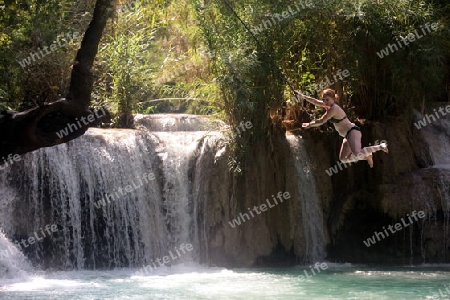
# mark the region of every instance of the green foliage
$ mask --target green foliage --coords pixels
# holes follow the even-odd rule
[[[75,56],[75,52],[79,45],[79,41],[69,41],[62,47],[58,46],[56,50],[42,57],[39,51],[57,41],[58,37],[65,36],[70,32],[78,32],[83,33],[91,16],[89,12],[92,8],[93,1],[83,1],[83,3],[75,3],[71,1],[43,1],[32,0],[28,1],[9,1],[4,4],[0,3],[0,89],[4,91],[3,100],[13,109],[25,109],[35,105],[34,101],[36,97],[45,94],[47,101],[53,101],[65,94],[71,65]],[[33,53],[37,53],[41,58],[37,58],[25,69],[19,64]]]
[[[139,20],[146,15],[137,6],[133,12],[124,12],[117,22],[113,34],[106,36],[106,40],[103,47],[99,50],[99,63],[97,73],[103,75],[102,82],[95,88],[94,97],[98,104],[103,102],[105,98],[112,111],[116,113],[116,117],[113,121],[118,127],[133,127],[133,119],[132,115],[135,110],[138,99],[148,96],[148,92],[146,87],[149,83],[150,71],[145,62],[149,57],[148,52],[151,48],[151,42],[154,38],[154,34],[155,30],[146,24],[139,26]]]
[[[216,84],[208,69],[211,57],[205,54],[193,13],[193,8],[189,1],[178,2],[161,0],[157,1],[134,0],[132,1],[117,1],[115,18],[107,26],[96,60],[94,74],[96,81],[92,97],[94,107],[109,106],[115,116],[113,120],[115,126],[131,127],[131,114],[137,112],[158,112],[164,106],[167,112],[173,109],[184,112],[215,114],[219,116],[223,111],[219,101],[220,94],[216,88]],[[0,72],[0,88],[3,92],[0,101],[15,109],[20,110],[34,106],[36,98],[45,95],[47,101],[54,101],[66,94],[71,67],[76,51],[79,46],[79,41],[71,42],[23,69],[19,63],[25,58],[57,40],[58,36],[65,35],[69,32],[84,32],[91,18],[94,0],[77,4],[72,1],[41,1],[33,0],[26,3],[22,1],[9,1],[9,5],[4,6],[0,4]],[[145,104],[151,99],[184,97],[202,99],[206,101],[185,101],[182,105],[167,99],[166,104],[150,105]]]
[[[344,96],[344,105],[356,108],[356,114],[371,119],[380,119],[389,115],[408,114],[411,108],[420,106],[423,100],[430,102],[436,99],[446,100],[445,82],[449,70],[445,63],[448,58],[448,31],[444,29],[447,22],[441,18],[439,12],[440,8],[420,1],[390,1],[376,2],[367,1],[335,1],[318,3],[311,12],[312,16],[294,22],[285,28],[286,34],[289,38],[285,43],[292,45],[289,52],[302,59],[291,60],[283,59],[292,63],[286,68],[294,81],[302,83],[305,69],[311,71],[319,82],[327,76],[332,76],[338,69],[349,69],[351,76],[333,86]],[[381,59],[376,53],[392,44],[397,44],[397,41],[425,25],[435,22],[442,27],[437,31],[428,34],[407,46],[396,51]],[[302,70],[301,74],[295,74],[295,70]],[[306,48],[308,59],[304,60]],[[308,85],[303,85],[303,89],[308,89]]]
[[[228,55],[218,55],[214,70],[222,90],[226,112],[231,125],[242,119],[250,119],[259,124],[258,128],[267,132],[269,120],[267,109],[281,107],[282,103],[291,97],[291,93],[279,76],[277,66],[281,67],[289,80],[301,89],[315,94],[313,86],[325,80],[327,75],[330,79],[339,70],[349,69],[350,76],[331,85],[343,96],[343,106],[356,108],[356,113],[362,117],[378,119],[391,115],[408,114],[413,107],[419,107],[423,101],[447,100],[449,77],[449,46],[448,15],[449,5],[405,0],[372,1],[368,0],[352,1],[347,0],[313,1],[311,7],[295,7],[291,1],[229,1],[236,12],[251,29],[259,28],[264,29],[256,34],[260,44],[254,41],[249,33],[223,1],[198,1],[196,2],[197,16],[205,41],[212,51]],[[376,53],[425,25],[437,22],[440,28],[381,59]],[[296,12],[279,21],[274,15],[289,11],[289,7]]]
[[[221,108],[215,104],[218,100],[215,85],[208,71],[209,56],[202,52],[203,47],[198,41],[198,29],[193,25],[192,7],[187,1],[182,3],[178,2],[162,1],[151,2],[147,1],[135,1],[133,5],[125,3],[118,7],[118,11],[115,21],[107,31],[105,40],[97,59],[99,62],[96,73],[99,78],[93,97],[97,106],[108,102],[116,115],[114,120],[115,126],[124,127],[131,127],[132,113],[151,113],[174,112],[220,114]],[[192,101],[192,99],[204,99],[201,101]],[[183,100],[178,98],[188,98]]]
[[[257,35],[263,47],[259,46],[252,38],[249,33],[236,17],[224,1],[200,1],[195,1],[198,22],[203,34],[204,42],[215,55],[212,66],[212,70],[220,87],[227,122],[234,128],[242,121],[249,121],[253,124],[253,128],[231,138],[228,144],[230,149],[229,168],[236,174],[240,173],[241,167],[257,139],[266,138],[271,128],[271,122],[269,118],[269,110],[274,107],[280,106],[283,100],[284,88],[282,80],[279,75],[279,71],[273,61],[277,58],[270,53],[275,53],[275,43],[269,42],[263,35]],[[260,16],[258,10],[276,10],[278,5],[257,1],[250,1],[243,3],[235,1],[230,3],[240,17],[248,24],[252,24],[256,16]]]
[[[269,111],[278,110],[293,95],[280,76],[279,66],[295,86],[316,95],[313,86],[334,75],[340,69],[350,70],[350,76],[332,85],[342,97],[342,105],[351,113],[370,119],[379,119],[391,115],[407,114],[411,108],[435,101],[447,101],[449,93],[449,56],[450,40],[448,31],[450,6],[445,1],[369,0],[311,0],[311,7],[301,7],[300,2],[264,0],[228,0],[235,11],[251,29],[262,28],[261,32],[255,33],[260,43],[256,43],[223,0],[143,1],[117,1],[117,13],[106,29],[94,69],[96,81],[93,98],[95,108],[108,104],[115,114],[115,126],[131,126],[131,113],[184,112],[215,115],[225,119],[233,127],[243,121],[251,121],[254,128],[240,135],[236,152],[245,153],[256,139],[267,136],[272,127]],[[60,36],[70,32],[84,32],[90,20],[95,1],[31,1],[8,1],[8,5],[0,4],[0,101],[2,106],[15,109],[24,109],[34,105],[33,99],[45,92],[49,102],[65,95],[70,74],[70,67],[80,41],[71,42],[34,63],[25,70],[17,63],[35,51],[54,42]],[[437,22],[441,28],[381,59],[376,53],[424,25]],[[286,12],[290,8],[296,12],[280,21],[274,15]]]
[[[254,129],[234,138],[234,143],[229,143],[233,153],[229,161],[230,169],[238,170],[243,158],[249,153],[255,139],[271,136],[271,121],[269,111],[280,109],[292,96],[292,92],[282,78],[279,68],[297,88],[317,96],[314,86],[334,76],[338,70],[349,70],[351,76],[342,78],[329,87],[337,90],[348,113],[371,119],[380,119],[387,116],[408,115],[413,107],[418,107],[423,101],[430,102],[437,100],[445,101],[449,91],[449,50],[448,12],[449,5],[402,0],[367,1],[334,0],[310,1],[312,5],[300,7],[299,1],[296,7],[292,1],[250,0],[243,2],[235,0],[194,0],[198,25],[201,29],[204,42],[215,55],[211,69],[220,87],[227,121],[233,128],[241,121],[250,120],[254,125]],[[438,22],[440,29],[382,59],[376,53],[423,25],[427,23]],[[247,30],[228,6],[227,2],[248,27]],[[278,18],[276,14],[282,15],[288,13],[288,17]],[[248,29],[255,35],[258,41],[254,40]],[[319,113],[313,110],[309,115]]]
[[[352,75],[352,80],[349,84],[349,90],[353,93],[352,104],[356,106],[358,113],[372,119],[378,119],[391,115],[399,115],[407,113],[414,107],[418,107],[424,101],[431,102],[437,99],[445,100],[445,80],[449,71],[444,62],[448,57],[444,40],[448,40],[448,31],[444,30],[445,25],[438,17],[437,8],[419,1],[390,1],[377,6],[367,1],[361,5],[362,16],[356,18],[344,16],[340,19],[338,25],[349,33],[339,46],[340,59],[344,62]],[[442,27],[435,32],[431,32],[419,39],[381,59],[375,54],[391,44],[396,44],[398,40],[418,30],[426,24],[437,23]],[[354,45],[351,50],[344,45]]]

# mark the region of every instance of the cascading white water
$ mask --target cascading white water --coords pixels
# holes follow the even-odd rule
[[[445,117],[434,119],[437,114],[426,117],[415,110],[416,120],[434,120],[433,122],[425,123],[425,126],[418,129],[414,128],[414,134],[418,135],[427,145],[427,149],[431,164],[428,168],[433,170],[437,175],[434,183],[438,192],[438,201],[427,195],[422,195],[423,203],[427,211],[434,212],[434,215],[428,217],[431,219],[435,219],[439,218],[438,211],[442,211],[444,222],[442,229],[443,233],[442,249],[445,258],[448,254],[448,250],[450,247],[450,188],[449,180],[450,176],[450,138],[450,116],[448,113]],[[420,190],[415,195],[421,195]],[[421,178],[416,180],[420,182]]]
[[[33,261],[37,261],[45,267],[58,267],[66,269],[75,269],[105,267],[138,266],[151,259],[164,255],[167,243],[167,231],[162,213],[163,203],[162,193],[158,180],[150,180],[148,175],[146,184],[142,184],[144,174],[154,173],[158,177],[157,157],[153,150],[151,137],[141,132],[129,130],[108,130],[90,129],[86,135],[70,143],[36,151],[24,156],[22,161],[10,168],[8,178],[0,183],[0,190],[12,190],[4,200],[11,205],[5,208],[6,217],[1,220],[1,226],[9,236],[27,239],[46,225],[53,224],[57,225],[58,231],[47,237],[43,241],[30,245],[23,250]],[[105,200],[107,194],[114,195]]]
[[[4,277],[15,276],[22,271],[29,270],[31,267],[28,261],[22,252],[21,252],[17,243],[20,243],[20,240],[10,241],[4,233],[4,228],[11,228],[13,222],[8,222],[11,216],[10,211],[13,205],[13,201],[16,191],[12,188],[0,188],[3,197],[0,200],[0,271],[0,277]],[[10,176],[8,172],[8,168],[6,168],[0,172],[0,187],[2,182],[6,182]]]
[[[308,155],[304,142],[301,136],[287,135],[287,140],[289,143],[292,153],[292,157],[297,173],[298,191],[302,203],[301,208],[304,233],[305,238],[306,250],[304,259],[306,262],[311,261],[317,261],[323,259],[325,256],[325,240],[323,224],[324,224],[322,211],[316,191],[316,184],[312,173],[311,160]]]
[[[172,249],[182,244],[194,244],[194,253],[198,253],[198,238],[194,212],[196,206],[193,202],[192,193],[192,186],[190,170],[191,159],[198,157],[201,153],[199,145],[204,137],[207,136],[209,131],[217,130],[224,125],[220,122],[206,117],[178,114],[178,115],[163,114],[159,115],[136,115],[135,120],[136,126],[146,129],[159,141],[156,150],[162,162],[163,177],[164,207],[166,215],[166,223],[169,229],[170,235],[169,241]]]
[[[3,232],[0,229],[0,277],[9,276],[15,276],[22,271],[27,271],[31,269],[30,265],[26,258],[16,245],[7,239]]]
[[[158,151],[162,161],[164,201],[164,208],[166,212],[166,223],[169,228],[171,247],[176,247],[184,243],[196,244],[191,239],[192,233],[191,226],[194,226],[192,219],[192,210],[193,206],[191,192],[191,181],[189,178],[189,164],[192,157],[203,134],[199,132],[151,132],[152,135],[156,136],[160,143]]]
[[[34,264],[47,268],[70,269],[91,269],[125,267],[141,267],[167,255],[169,250],[184,244],[192,244],[195,250],[166,265],[192,260],[198,261],[199,249],[207,247],[205,235],[209,229],[197,219],[201,209],[193,200],[202,198],[197,191],[199,183],[192,182],[194,164],[197,180],[208,180],[208,171],[203,168],[201,161],[206,152],[214,151],[221,155],[225,148],[218,149],[217,142],[222,136],[218,129],[222,129],[224,125],[205,117],[182,115],[163,115],[149,116],[137,115],[136,120],[137,130],[91,129],[83,136],[66,144],[40,150],[24,155],[21,160],[1,173],[0,189],[3,196],[0,202],[2,213],[0,225],[10,240],[28,239],[37,232],[45,232],[45,226],[56,225],[58,229],[39,241],[21,250]],[[307,247],[305,261],[316,260],[323,257],[324,242],[321,213],[315,192],[315,185],[311,175],[303,169],[310,162],[301,140],[295,137],[289,137],[297,172],[302,205],[302,217]],[[198,172],[206,173],[199,176]]]
[[[56,224],[58,230],[41,241],[21,249],[32,261],[43,266],[67,269],[104,268],[131,266],[139,267],[168,255],[168,250],[188,243],[193,244],[194,251],[176,261],[195,259],[196,239],[195,228],[189,167],[192,158],[198,155],[196,151],[201,137],[207,132],[193,131],[197,128],[206,129],[217,129],[217,122],[210,122],[200,117],[178,115],[173,117],[167,116],[136,116],[138,127],[149,126],[150,130],[111,130],[91,129],[83,136],[69,143],[23,155],[22,161],[5,169],[0,187],[5,198],[0,201],[4,217],[0,221],[0,225],[10,238],[27,239],[47,225]],[[152,130],[172,130],[176,132],[157,132]]]

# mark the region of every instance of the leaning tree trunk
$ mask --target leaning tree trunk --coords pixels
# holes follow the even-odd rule
[[[5,163],[4,159],[9,155],[22,154],[36,150],[40,148],[53,146],[70,141],[84,134],[89,127],[95,122],[83,122],[79,120],[92,120],[93,113],[89,108],[93,86],[93,75],[91,70],[105,26],[113,11],[113,0],[97,0],[92,19],[84,35],[73,65],[68,95],[64,98],[52,103],[46,103],[23,112],[8,112],[0,116],[0,164]],[[62,130],[67,129],[68,124],[76,124],[76,130],[67,131],[67,135],[56,135]]]

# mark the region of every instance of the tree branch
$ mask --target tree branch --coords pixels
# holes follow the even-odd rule
[[[80,123],[79,120],[92,114],[89,108],[91,101],[91,94],[93,87],[93,76],[91,70],[106,23],[113,13],[113,0],[98,0],[95,6],[93,17],[84,36],[73,65],[68,97],[49,104],[45,103],[42,105],[23,112],[3,112],[0,116],[0,164],[4,163],[3,157],[7,158],[8,154],[22,154],[36,150],[43,147],[49,147],[70,141],[84,134],[93,123]],[[75,131],[63,136],[56,134],[67,128],[69,124],[81,124]]]
[[[98,46],[108,19],[111,17],[113,10],[112,4],[114,0],[98,0],[96,3],[92,20],[82,40],[80,49],[78,50],[72,70],[68,97],[66,98],[70,101],[76,100],[75,101],[85,107],[89,107],[91,94],[93,87],[93,76],[91,70],[95,57],[98,51]]]

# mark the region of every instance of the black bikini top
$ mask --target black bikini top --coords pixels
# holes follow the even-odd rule
[[[331,118],[328,120],[332,123],[338,123],[347,118],[347,116],[345,116],[341,119]],[[333,103],[331,106],[332,106],[335,104]]]

